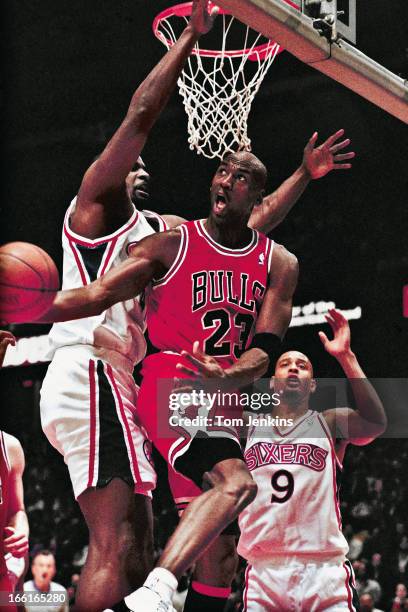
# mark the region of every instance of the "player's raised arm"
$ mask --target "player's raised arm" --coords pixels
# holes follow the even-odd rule
[[[58,292],[50,309],[36,323],[51,323],[76,319],[99,315],[112,305],[136,297],[153,279],[163,275],[173,262],[178,250],[180,239],[180,234],[178,230],[172,230],[158,234],[155,234],[147,237],[134,246],[128,259],[88,285],[77,289],[64,290]]]
[[[151,129],[169,99],[186,60],[199,37],[210,29],[216,14],[213,8],[209,13],[207,0],[194,0],[192,14],[189,22],[178,40],[137,89],[134,94],[124,120],[102,153],[85,174],[78,196],[77,207],[81,207],[116,204],[117,198],[128,198],[126,191],[125,180],[132,167],[139,157]]]
[[[268,233],[283,221],[306,188],[311,180],[322,178],[333,170],[346,170],[351,168],[349,161],[355,156],[355,152],[338,153],[349,146],[350,142],[349,138],[337,142],[345,134],[342,128],[329,137],[323,144],[315,147],[319,133],[314,133],[308,142],[304,150],[302,163],[299,168],[272,193],[264,198],[261,204],[254,207],[248,225],[264,233]]]
[[[356,410],[345,408],[330,409],[323,413],[332,430],[337,429],[345,436],[349,442],[359,445],[367,444],[384,432],[387,425],[387,420],[383,405],[374,388],[364,373],[350,345],[351,337],[349,323],[339,311],[333,309],[325,316],[335,336],[330,341],[324,332],[319,332],[319,336],[326,351],[331,355],[336,358],[350,382],[356,405]]]

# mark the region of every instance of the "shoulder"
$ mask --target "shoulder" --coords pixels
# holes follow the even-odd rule
[[[271,280],[278,280],[287,282],[292,284],[297,282],[299,270],[298,258],[281,244],[275,243],[273,249],[271,264],[269,275]]]
[[[274,243],[273,252],[273,257],[272,261],[274,265],[278,264],[287,268],[291,270],[298,270],[298,260],[296,256],[288,250],[281,244],[277,243]]]
[[[34,590],[34,583],[31,579],[30,581],[25,582],[23,586],[24,591],[30,591]]]
[[[181,237],[181,233],[179,229],[172,229],[167,231],[153,234],[148,236],[132,246],[129,250],[129,266],[138,265],[138,261],[142,259],[161,264],[168,268],[172,263],[177,255],[180,245]]]
[[[168,230],[148,235],[137,243],[132,244],[129,250],[129,255],[135,257],[140,257],[141,252],[148,250],[156,250],[165,248],[180,242],[181,236],[180,228],[175,228]]]
[[[186,222],[186,219],[183,218],[179,216],[171,214],[163,214],[161,216],[166,223],[169,228],[175,228],[182,224]]]
[[[52,581],[50,585],[52,593],[53,592],[66,592],[66,588],[62,585],[58,583]]]
[[[24,457],[24,453],[21,444],[18,439],[11,435],[3,432],[5,444],[10,462],[12,470],[22,472],[24,469],[25,460]]]
[[[342,425],[348,418],[353,411],[353,410],[347,407],[339,407],[337,408],[333,408],[323,411],[321,414],[328,426],[334,437],[338,437],[338,433],[345,433],[342,430]]]

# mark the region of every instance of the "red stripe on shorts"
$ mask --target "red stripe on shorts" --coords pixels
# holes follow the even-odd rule
[[[115,392],[116,396],[123,422],[128,443],[128,448],[130,452],[131,465],[136,485],[137,484],[141,483],[141,478],[137,459],[132,437],[129,425],[126,416],[121,396],[117,387],[112,368],[109,364],[106,364],[106,372],[109,379]]]
[[[95,449],[96,447],[96,396],[95,373],[95,363],[93,360],[89,360],[89,377],[90,399],[90,435],[89,444],[90,448],[89,457],[88,480],[87,488],[94,486]]]
[[[352,604],[352,594],[349,582],[350,580],[350,573],[349,569],[346,564],[347,563],[343,563],[343,566],[346,572],[346,580],[345,582],[347,593],[348,609],[352,612],[355,610]]]
[[[249,590],[249,574],[251,567],[252,566],[248,565],[245,572],[245,583],[243,596],[244,601],[243,602],[243,612],[246,612],[247,610],[248,588]]]

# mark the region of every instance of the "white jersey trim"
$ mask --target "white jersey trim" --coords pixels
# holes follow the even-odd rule
[[[1,436],[1,445],[4,457],[7,465],[8,471],[11,472],[11,464],[9,456],[7,449],[6,441],[4,436],[4,432],[0,430]]]
[[[268,256],[268,275],[270,274],[272,261],[272,257],[275,243],[274,240],[268,239],[268,244],[270,244],[270,250]]]
[[[286,437],[292,434],[292,432],[300,426],[306,419],[310,417],[313,412],[313,411],[309,409],[306,413],[295,422],[292,427],[289,428],[284,431],[281,431],[277,425],[273,426],[276,432],[282,437]]]
[[[325,433],[328,438],[332,448],[333,453],[339,468],[343,471],[343,465],[339,459],[336,452],[334,442],[330,431],[327,423],[323,415],[319,414],[318,417],[320,423]]]
[[[147,219],[152,218],[150,219],[155,219],[158,221],[159,225],[159,232],[166,231],[170,229],[167,223],[161,215],[153,211],[151,211],[147,209],[143,209],[141,212]]]
[[[332,460],[332,479],[333,491],[334,505],[339,529],[342,533],[342,524],[341,513],[339,505],[339,501],[337,496],[338,490],[338,485],[336,477],[336,463],[339,464],[334,445],[333,440],[329,431],[326,423],[326,428],[323,422],[325,418],[318,414],[317,417],[323,430],[326,434],[331,448]]]
[[[188,250],[189,237],[187,229],[184,225],[180,225],[179,228],[175,228],[180,231],[181,237],[179,248],[177,254],[173,263],[169,269],[164,276],[158,279],[154,279],[151,284],[153,290],[158,287],[162,286],[168,283],[171,279],[177,272],[184,261]]]
[[[139,212],[132,203],[133,212],[128,221],[114,232],[108,235],[100,237],[96,239],[89,239],[78,234],[71,230],[69,226],[69,222],[70,216],[76,204],[76,196],[68,208],[64,219],[63,230],[68,240],[71,242],[77,243],[83,246],[95,247],[99,245],[118,238],[122,234],[127,231],[139,221]]]
[[[211,247],[217,252],[223,255],[234,257],[240,257],[247,254],[251,253],[255,249],[258,244],[259,238],[259,233],[255,230],[251,228],[252,234],[252,238],[250,243],[246,246],[240,249],[232,249],[224,246],[216,242],[208,233],[204,226],[205,218],[200,220],[194,221],[195,226],[199,235],[206,240]]]

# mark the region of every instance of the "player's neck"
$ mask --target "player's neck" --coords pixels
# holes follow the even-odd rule
[[[278,416],[282,418],[296,420],[307,413],[309,409],[308,401],[304,399],[297,402],[292,402],[282,401],[279,405],[275,407],[273,416]]]
[[[252,230],[245,225],[239,226],[237,224],[226,221],[218,224],[209,216],[204,223],[206,231],[215,242],[225,247],[233,249],[241,249],[250,244],[253,234]]]

